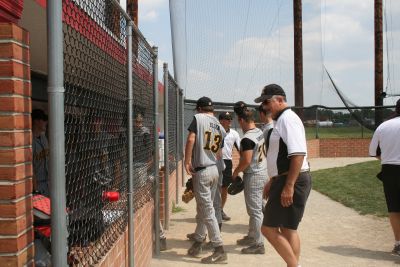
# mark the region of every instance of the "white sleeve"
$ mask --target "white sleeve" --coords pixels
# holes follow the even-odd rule
[[[285,120],[281,125],[279,132],[282,139],[286,145],[288,150],[288,156],[297,155],[307,155],[307,147],[304,128],[300,119],[293,119],[291,120]]]
[[[373,157],[379,156],[378,154],[377,156],[377,151],[379,144],[379,137],[380,135],[379,126],[373,135],[369,148],[369,155]]]

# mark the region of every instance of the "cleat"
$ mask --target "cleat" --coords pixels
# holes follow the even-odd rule
[[[243,254],[265,254],[265,248],[263,244],[259,245],[253,245],[242,249],[241,252]]]
[[[188,251],[188,255],[192,256],[193,257],[198,257],[201,252],[202,252],[202,248],[203,242],[201,242],[195,241],[189,249]]]
[[[244,246],[249,246],[254,245],[255,241],[255,239],[251,237],[247,236],[246,236],[241,239],[237,240],[237,245]]]
[[[209,256],[201,259],[201,263],[206,264],[216,264],[227,263],[227,253],[221,249],[215,249],[215,250],[212,255]]]

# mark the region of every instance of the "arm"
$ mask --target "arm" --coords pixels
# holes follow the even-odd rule
[[[287,207],[291,205],[292,205],[293,201],[294,187],[296,181],[299,175],[304,158],[304,155],[292,155],[290,159],[290,165],[286,181],[286,183],[282,191],[281,196],[281,204],[283,207]]]
[[[187,174],[192,175],[194,174],[194,170],[191,163],[193,149],[196,138],[196,134],[193,132],[189,132],[185,148],[185,158],[184,162],[185,166],[185,171],[186,169]]]
[[[253,151],[251,150],[245,150],[247,151],[242,151],[241,154],[238,166],[234,170],[232,179],[235,179],[238,175],[241,171],[242,172],[250,165],[252,157]]]

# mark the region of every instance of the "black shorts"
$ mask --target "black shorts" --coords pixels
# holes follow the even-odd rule
[[[302,172],[299,176],[295,184],[294,189],[293,204],[288,207],[283,207],[281,204],[281,193],[286,182],[287,175],[285,175],[275,178],[271,185],[269,194],[269,198],[265,207],[264,214],[263,225],[270,227],[281,227],[294,230],[297,230],[299,224],[303,216],[306,204],[311,188],[311,176],[309,172]]]
[[[388,212],[400,212],[400,165],[395,165],[383,164],[381,172],[378,176],[382,180],[386,201]]]
[[[223,176],[222,187],[226,188],[227,187],[232,183],[232,160],[224,159],[225,167],[224,171],[222,172]]]

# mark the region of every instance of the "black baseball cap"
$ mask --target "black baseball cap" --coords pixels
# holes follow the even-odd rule
[[[222,119],[227,120],[232,120],[232,117],[230,113],[228,112],[223,112],[225,113],[221,113],[219,116],[219,120],[224,120]]]
[[[275,84],[268,84],[270,85],[266,85],[263,89],[260,97],[256,98],[254,101],[257,103],[261,103],[271,98],[275,95],[286,96],[285,92],[284,91],[279,85]]]
[[[212,100],[209,98],[204,96],[200,98],[199,98],[196,103],[196,109],[198,108],[210,106],[213,106]]]
[[[45,114],[43,110],[39,109],[33,109],[31,115],[32,121],[35,120],[42,120],[46,121],[48,120],[48,116]]]
[[[233,108],[235,113],[238,114],[242,113],[247,106],[245,102],[241,101],[239,101],[235,103]]]
[[[398,99],[398,101],[396,103],[396,109],[395,109],[397,114],[399,114],[400,116],[400,99]]]

